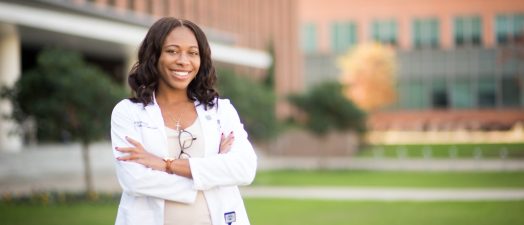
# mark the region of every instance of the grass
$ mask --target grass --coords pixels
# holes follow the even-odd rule
[[[428,188],[524,188],[524,171],[512,172],[422,172],[400,171],[355,171],[351,170],[329,171],[308,171],[286,170],[279,170],[277,171],[259,171],[254,181],[254,185],[274,186],[330,186],[377,187],[405,187]]]
[[[93,204],[85,203],[63,204],[51,205],[47,206],[36,204],[6,204],[0,203],[0,223],[7,225],[91,225],[101,224],[99,225],[114,224],[117,210],[117,204]]]
[[[413,158],[421,158],[430,156],[432,158],[500,158],[504,157],[511,159],[524,159],[524,143],[515,143],[517,144],[508,143],[506,144],[452,144],[416,145],[380,145],[367,147],[358,154],[358,157],[373,157],[396,158],[400,157]]]
[[[489,225],[493,224],[516,225],[524,225],[524,218],[522,214],[524,210],[524,201],[456,202],[407,202],[351,201],[294,200],[284,199],[245,199],[246,205],[252,225],[383,225],[407,225],[411,224],[440,225]],[[68,205],[45,206],[37,205],[7,205],[0,203],[0,218],[1,224],[12,225],[99,225],[114,224],[118,204],[94,204],[80,203]]]
[[[491,225],[495,224],[514,225],[524,225],[524,217],[522,213],[524,209],[524,201],[502,202],[406,202],[344,201],[300,200],[277,199],[246,199],[246,206],[253,225],[374,225],[417,225],[421,224],[428,225]]]

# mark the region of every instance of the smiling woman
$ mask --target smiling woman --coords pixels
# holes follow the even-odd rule
[[[159,83],[159,89],[171,89],[174,91],[185,91],[185,89],[197,74],[200,66],[200,61],[198,43],[191,30],[182,26],[183,27],[178,27],[172,30],[166,38],[164,42],[158,64],[158,69],[162,82]]]
[[[116,225],[168,225],[172,224],[183,225],[197,224],[208,225],[228,224],[249,225],[249,220],[237,186],[250,184],[253,180],[256,172],[256,155],[235,109],[228,100],[218,99],[218,93],[214,88],[216,73],[211,58],[211,52],[206,36],[198,26],[190,21],[173,18],[163,18],[152,25],[140,47],[138,55],[138,61],[131,70],[128,81],[134,97],[121,101],[113,110],[111,125],[111,136],[116,162],[117,177],[123,189]]]

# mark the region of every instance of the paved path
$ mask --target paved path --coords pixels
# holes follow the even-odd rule
[[[83,191],[83,170],[79,145],[42,145],[28,148],[20,153],[0,153],[0,193],[7,193],[24,194],[36,191]],[[358,188],[339,188],[317,187],[300,188],[290,187],[245,187],[241,189],[245,196],[256,197],[334,199],[349,199],[362,200],[366,199],[387,200],[486,200],[499,199],[503,200],[524,199],[524,190],[516,189],[412,189]],[[408,170],[524,170],[524,161],[474,160],[385,160],[338,158],[308,158],[288,157],[272,158],[259,154],[259,170],[276,169],[316,169],[320,168],[339,169]],[[92,168],[96,190],[102,192],[117,192],[121,191],[115,176],[112,156],[109,143],[98,143],[93,145],[91,150]]]
[[[450,200],[459,201],[499,200],[524,200],[524,189],[424,189],[402,188],[357,188],[335,187],[260,187],[245,187],[241,189],[242,195],[257,198],[281,198],[304,199],[348,200],[378,200],[395,201],[399,200],[420,201],[446,201]]]

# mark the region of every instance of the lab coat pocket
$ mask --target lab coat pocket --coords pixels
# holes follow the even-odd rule
[[[223,186],[219,188],[219,195],[222,199],[221,200],[224,204],[222,209],[221,215],[231,214],[234,215],[234,220],[235,220],[232,224],[242,225],[245,224],[249,224],[245,210],[244,204],[240,194],[240,192],[237,186]]]
[[[148,200],[143,197],[129,197],[127,198],[122,198],[119,210],[120,211],[119,216],[122,216],[123,218],[124,224],[129,225],[133,225],[154,224],[155,218],[155,213],[153,208],[148,206],[150,205],[144,202]]]
[[[155,214],[153,210],[138,210],[140,211],[135,210],[131,210],[123,208],[121,208],[123,217],[124,217],[123,221],[125,221],[124,224],[129,225],[138,225],[151,224],[155,224]]]

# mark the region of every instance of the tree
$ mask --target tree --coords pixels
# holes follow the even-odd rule
[[[82,154],[84,166],[84,175],[87,194],[94,194],[94,189],[91,174],[89,154],[89,145],[94,141],[109,136],[110,123],[110,116],[112,109],[118,100],[126,96],[125,90],[121,85],[117,85],[102,71],[98,68],[86,63],[79,53],[56,49],[45,49],[38,55],[36,67],[24,73],[11,89],[4,89],[4,97],[8,97],[15,107],[11,116],[17,123],[22,124],[28,117],[35,118],[37,127],[37,134],[40,140],[54,140],[61,139],[65,132],[72,139],[80,142],[82,147]]]
[[[366,131],[365,120],[365,113],[359,109],[349,100],[343,96],[342,87],[338,82],[325,82],[313,87],[309,92],[299,95],[293,95],[289,97],[290,102],[298,108],[302,110],[306,115],[305,126],[315,133],[322,135],[331,130],[336,130],[340,131],[353,130],[361,134]]]
[[[275,114],[275,104],[276,98],[274,93],[270,87],[265,86],[262,82],[258,82],[247,77],[235,74],[229,70],[221,70],[217,72],[218,80],[218,86],[221,96],[224,96],[230,99],[235,106],[244,124],[247,131],[252,139],[256,141],[260,141],[267,140],[275,136],[278,129],[278,125]]]
[[[392,103],[396,100],[395,81],[395,72],[396,68],[395,55],[393,49],[378,43],[365,43],[357,46],[339,59],[339,66],[342,72],[341,82],[344,86],[344,92],[345,96],[352,100],[362,109],[368,111],[373,111]]]
[[[270,66],[267,68],[266,75],[263,81],[264,85],[271,90],[274,90],[275,84],[275,51],[274,46],[272,41],[271,41],[268,46],[268,52],[270,56],[273,60],[271,62]]]

